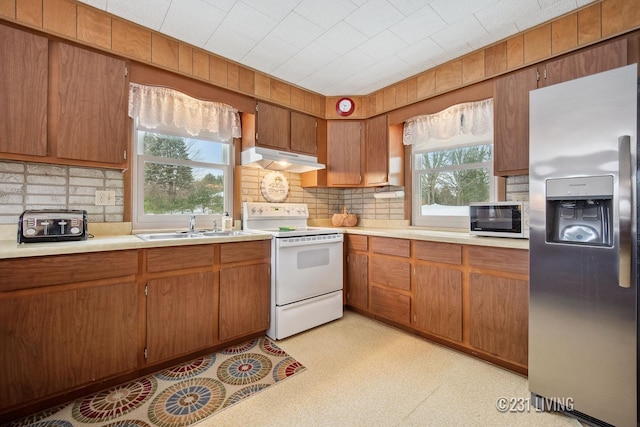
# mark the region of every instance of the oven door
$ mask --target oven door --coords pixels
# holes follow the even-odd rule
[[[343,234],[329,234],[325,235],[279,238],[275,238],[274,284],[276,305],[280,306],[343,289]]]

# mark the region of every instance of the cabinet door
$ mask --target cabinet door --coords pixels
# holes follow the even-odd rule
[[[410,317],[411,299],[409,295],[389,289],[372,286],[370,289],[370,311],[374,314],[388,320],[408,325],[410,324]]]
[[[526,366],[528,361],[528,285],[526,281],[477,273],[471,273],[469,278],[470,322],[470,344],[474,347],[522,365]]]
[[[46,38],[5,26],[0,24],[0,152],[40,156],[47,156],[47,105],[48,83],[48,42]]]
[[[530,68],[507,75],[496,80],[494,90],[494,175],[501,176],[519,174],[527,174],[529,166],[529,92],[537,88],[537,68]]]
[[[56,43],[52,52],[52,81],[51,118],[55,137],[57,156],[63,158],[117,164],[125,163],[126,137],[126,123],[128,99],[128,91],[126,83],[125,61],[61,43]]]
[[[389,156],[387,130],[387,116],[383,115],[370,119],[366,120],[365,145],[365,168],[364,172],[365,178],[365,186],[378,186],[388,184]]]
[[[199,272],[177,276],[153,279],[148,282],[147,311],[147,363],[153,363],[166,360],[215,345],[215,326],[216,300],[214,292],[214,272]]]
[[[627,39],[621,39],[619,40],[600,45],[546,63],[546,76],[542,83],[545,85],[551,85],[620,67],[627,65]]]
[[[315,156],[317,152],[317,133],[316,118],[311,116],[295,112],[291,112],[291,142],[290,147],[292,151],[305,153]]]
[[[327,123],[327,182],[328,186],[360,186],[361,182],[362,154],[361,156],[362,144],[362,122],[358,121],[331,121]]]
[[[49,287],[26,293],[4,293],[0,298],[0,336],[2,340],[0,356],[0,409],[55,394],[119,374],[134,372],[138,357],[137,326],[138,294],[136,281],[113,281],[109,284],[78,284],[71,288]]]
[[[290,146],[290,114],[289,110],[260,102],[257,103],[256,126],[256,145],[288,151]]]
[[[270,264],[257,264],[254,265],[224,268],[220,272],[219,332],[219,339],[223,341],[249,334],[265,331],[269,326],[270,304]]]
[[[414,303],[415,325],[418,329],[456,341],[462,341],[462,271],[440,268],[430,266],[418,265],[415,269]]]
[[[367,277],[368,273],[368,256],[364,254],[349,253],[347,259],[347,303],[352,306],[366,310],[368,307],[368,281]]]

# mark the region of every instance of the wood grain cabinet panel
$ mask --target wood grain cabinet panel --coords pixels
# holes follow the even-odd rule
[[[270,303],[270,264],[257,264],[248,266],[225,268],[220,271],[219,331],[219,340],[224,341],[269,329]]]
[[[327,182],[328,186],[344,187],[355,186],[360,186],[362,182],[362,151],[363,127],[361,121],[344,121],[332,120],[327,123]]]
[[[193,245],[191,246],[152,248],[147,250],[147,262],[146,268],[148,272],[153,273],[200,267],[213,267],[214,261],[214,245]]]
[[[389,180],[389,152],[387,130],[387,116],[383,115],[370,119],[366,120],[364,162],[365,160],[364,179],[364,186],[378,186],[387,184]]]
[[[271,240],[259,240],[256,241],[225,243],[221,245],[220,254],[220,262],[223,264],[236,262],[253,261],[251,260],[261,261],[270,257],[271,247]]]
[[[462,246],[457,244],[421,241],[415,241],[414,248],[416,259],[421,260],[459,265],[462,265]]]
[[[346,270],[347,282],[346,286],[347,292],[347,304],[359,308],[366,310],[368,307],[368,256],[365,254],[349,253],[347,257]]]
[[[411,298],[407,295],[390,290],[372,286],[370,289],[370,311],[374,314],[395,322],[403,323],[408,325],[410,322]]]
[[[375,253],[398,256],[408,258],[410,255],[410,240],[381,237],[371,237],[370,240],[372,251]]]
[[[283,150],[289,150],[290,146],[290,140],[291,136],[290,131],[291,126],[289,110],[269,104],[257,102],[256,129],[257,134],[256,141],[256,145]]]
[[[355,235],[347,234],[345,238],[347,245],[348,250],[368,251],[368,240],[367,236],[363,235]]]
[[[396,288],[407,290],[411,290],[411,266],[408,261],[404,262],[402,260],[384,257],[375,256],[371,256],[369,262],[371,283],[374,283]]]
[[[47,156],[47,107],[48,85],[48,39],[39,36],[6,26],[0,24],[0,152],[38,156]]]
[[[529,254],[528,250],[520,249],[500,248],[473,246],[469,246],[468,251],[468,262],[471,267],[482,269],[486,269],[518,274],[528,275],[529,269]]]
[[[537,88],[537,68],[531,67],[499,78],[495,81],[494,92],[494,175],[499,176],[528,173],[529,163],[529,92]]]
[[[139,353],[137,352],[138,288],[134,280],[115,281],[102,285],[89,284],[64,289],[60,287],[45,289],[41,292],[19,293],[7,293],[0,295],[0,335],[2,339],[0,355],[0,410],[56,394],[120,374],[129,373],[135,370]]]
[[[528,281],[505,278],[475,273],[471,273],[469,286],[470,314],[470,344],[474,347],[522,365],[526,367],[528,360]]]
[[[148,281],[146,322],[147,340],[147,363],[152,364],[184,355],[202,349],[213,346],[216,342],[216,323],[215,314],[217,310],[216,303],[214,272],[199,272],[194,273],[154,279]]]
[[[316,156],[317,152],[317,121],[315,117],[291,111],[291,136],[290,147],[291,151],[304,153]]]
[[[462,341],[462,271],[419,265],[415,269],[414,302],[415,325],[418,329],[456,341]]]
[[[55,143],[58,157],[68,159],[91,161],[110,164],[124,165],[126,155],[126,123],[128,103],[128,94],[125,61],[62,43],[54,43],[51,58],[54,76],[51,99],[51,113],[50,118],[54,127]]]

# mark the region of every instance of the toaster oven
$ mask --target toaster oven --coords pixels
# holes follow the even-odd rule
[[[45,209],[43,210],[27,210],[22,213],[19,219],[17,238],[18,243],[52,242],[67,241],[75,241],[86,240],[88,236],[87,223],[87,214],[86,210],[61,210]]]

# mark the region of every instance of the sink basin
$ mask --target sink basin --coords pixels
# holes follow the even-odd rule
[[[226,237],[247,235],[252,233],[242,231],[232,231],[228,232],[216,231],[196,231],[194,232],[180,231],[174,232],[154,233],[136,234],[137,237],[145,241],[165,240],[198,238],[213,237]]]

